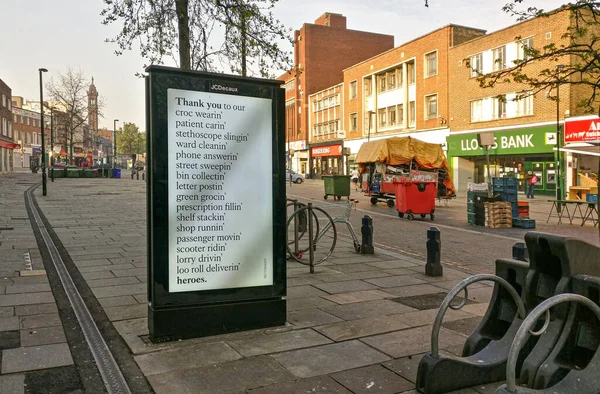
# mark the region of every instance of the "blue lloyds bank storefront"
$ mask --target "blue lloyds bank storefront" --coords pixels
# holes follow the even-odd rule
[[[537,175],[538,181],[535,188],[536,192],[542,194],[555,194],[557,178],[557,169],[555,151],[557,137],[556,130],[556,125],[544,125],[546,126],[528,127],[490,131],[494,134],[495,144],[489,151],[490,159],[490,171],[492,177],[514,176],[519,179],[519,191],[525,191],[525,176],[530,171]],[[447,137],[447,154],[452,170],[454,182],[459,192],[466,192],[468,183],[483,183],[487,181],[487,168],[484,150],[478,146],[477,136],[480,131],[457,134],[452,134]]]

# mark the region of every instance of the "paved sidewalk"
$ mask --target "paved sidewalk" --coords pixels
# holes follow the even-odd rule
[[[329,393],[413,393],[417,367],[421,355],[429,350],[432,324],[439,304],[447,291],[468,274],[446,267],[442,278],[431,278],[424,275],[424,261],[378,249],[373,257],[355,254],[350,239],[341,239],[331,259],[316,267],[316,274],[310,274],[307,266],[288,262],[288,323],[281,327],[166,343],[157,345],[148,342],[146,286],[145,182],[127,179],[58,179],[48,187],[48,197],[42,197],[39,187],[35,193],[39,205],[81,276],[81,286],[88,288],[102,307],[102,312],[112,323],[125,342],[138,365],[156,393],[294,393],[298,392]],[[442,329],[440,346],[445,352],[459,353],[466,336],[477,325],[487,306],[493,288],[483,282],[470,286],[469,297],[472,302],[459,311],[449,311]],[[461,393],[493,393],[498,385],[461,390]],[[13,305],[5,313],[15,314]]]
[[[50,380],[60,384],[64,390],[75,391],[81,387],[58,311],[57,304],[53,295],[24,202],[24,191],[39,182],[40,174],[21,172],[7,175],[0,175],[0,393],[24,393],[27,386],[29,392],[51,392],[43,385]]]

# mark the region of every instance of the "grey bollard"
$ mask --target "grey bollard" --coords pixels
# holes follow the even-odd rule
[[[512,259],[527,262],[528,260],[528,251],[525,244],[526,243],[520,242],[514,244],[512,250]]]
[[[362,219],[362,228],[361,226],[362,241],[360,249],[360,254],[374,254],[373,237],[373,219],[369,215],[365,215]]]
[[[434,277],[443,275],[443,268],[441,264],[441,235],[440,230],[436,227],[430,227],[427,231],[427,242],[426,246],[427,250],[427,260],[425,268],[425,274],[428,276],[434,276]]]

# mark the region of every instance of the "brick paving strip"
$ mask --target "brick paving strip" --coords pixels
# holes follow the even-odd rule
[[[371,257],[354,253],[350,240],[341,238],[332,257],[316,268],[316,274],[309,274],[308,267],[288,261],[288,324],[280,327],[158,344],[148,342],[146,286],[145,182],[125,179],[57,179],[46,198],[36,189],[38,204],[91,294],[127,345],[139,367],[157,393],[202,393],[233,392],[262,393],[326,392],[347,393],[414,393],[417,366],[422,354],[429,350],[431,327],[437,308],[431,299],[438,303],[452,285],[469,275],[446,267],[442,278],[431,278],[424,275],[424,261],[379,249]],[[470,294],[471,303],[459,311],[448,311],[440,337],[440,346],[444,351],[456,354],[460,352],[466,336],[485,312],[493,287],[480,283]],[[500,384],[464,389],[460,393],[493,393]]]

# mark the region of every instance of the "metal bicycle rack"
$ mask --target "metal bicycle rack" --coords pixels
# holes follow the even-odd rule
[[[599,390],[597,373],[600,365],[600,354],[598,347],[598,342],[600,335],[600,307],[598,303],[599,278],[579,277],[573,280],[581,282],[579,286],[575,285],[578,291],[592,295],[596,298],[595,302],[581,294],[569,293],[559,294],[546,300],[536,307],[527,317],[518,331],[509,353],[506,374],[506,383],[497,389],[496,394],[568,393],[587,394],[597,394]],[[542,335],[551,322],[551,308],[567,302],[572,303],[574,307],[583,311],[582,314],[588,316],[584,322],[575,321],[561,336],[560,346],[553,350],[553,354],[557,356],[563,354],[562,360],[554,359],[551,362],[556,371],[560,371],[556,379],[544,380],[544,384],[539,389],[517,386],[517,376],[516,367],[519,352],[529,335]],[[538,322],[541,315],[545,315],[544,324],[540,330],[534,332],[530,331]],[[585,355],[578,354],[576,347],[588,350]],[[542,373],[546,365],[540,367]]]
[[[570,291],[572,276],[585,273],[600,277],[600,249],[583,241],[530,231],[525,237],[530,260],[529,265],[519,260],[496,260],[496,275],[470,277],[460,283],[448,295],[442,304],[433,329],[431,353],[425,355],[419,365],[417,377],[417,391],[428,394],[442,393],[505,379],[510,346],[524,320],[516,314],[523,304],[526,314],[551,297]],[[488,309],[480,324],[467,340],[463,348],[462,357],[439,355],[437,347],[437,333],[445,312],[455,296],[464,289],[466,298],[468,285],[481,280],[493,280],[495,285]],[[533,387],[536,375],[541,366],[549,357],[559,340],[569,313],[568,304],[556,307],[554,317],[544,328],[545,336],[531,336],[519,348],[514,368],[517,375],[528,387]],[[519,296],[520,302],[515,300],[515,293]],[[451,309],[463,307],[464,303]]]

